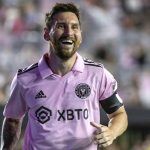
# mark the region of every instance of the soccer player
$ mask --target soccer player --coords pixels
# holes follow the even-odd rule
[[[12,82],[10,97],[4,109],[3,113],[5,117],[3,124],[1,141],[2,141],[1,150],[15,150],[16,143],[19,138],[22,119],[26,112],[28,114],[28,121],[24,137],[23,150],[95,150],[99,147],[104,147],[108,146],[119,136],[126,130],[128,122],[127,121],[127,115],[122,101],[117,92],[117,82],[111,73],[105,69],[103,65],[95,63],[89,60],[85,60],[76,52],[82,42],[80,12],[74,3],[57,3],[50,12],[46,14],[46,26],[44,30],[44,38],[49,44],[50,48],[48,52],[43,55],[39,62],[32,65],[24,69],[20,69],[17,73]],[[108,126],[100,124],[100,105],[103,107],[109,118]]]

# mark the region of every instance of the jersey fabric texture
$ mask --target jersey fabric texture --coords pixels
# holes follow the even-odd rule
[[[15,118],[20,119],[28,112],[28,122],[25,133],[24,137],[24,141],[23,150],[96,150],[97,146],[92,141],[92,136],[95,128],[90,125],[91,120],[100,124],[100,111],[99,105],[101,101],[109,100],[109,99],[116,91],[117,82],[111,74],[101,65],[88,60],[84,60],[77,52],[77,59],[71,71],[63,76],[58,75],[53,73],[51,69],[48,66],[45,59],[45,55],[40,59],[38,63],[28,67],[28,68],[18,71],[13,80],[11,87],[11,92],[10,97],[6,105],[3,113],[5,117]]]

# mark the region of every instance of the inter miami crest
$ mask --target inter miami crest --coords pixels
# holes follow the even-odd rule
[[[75,92],[78,97],[82,99],[83,99],[87,98],[90,94],[91,93],[91,89],[89,85],[85,83],[81,83],[77,85],[75,89]]]

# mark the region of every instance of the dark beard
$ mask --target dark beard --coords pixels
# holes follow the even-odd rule
[[[62,47],[58,44],[60,43],[55,42],[55,44],[54,49],[56,50],[54,50],[56,55],[61,59],[63,60],[67,60],[73,56],[76,52],[77,51],[77,47],[74,45],[73,49],[71,51],[66,49],[67,50],[60,48]]]
[[[62,52],[64,51],[57,49],[60,50],[56,52],[56,54],[59,58],[63,60],[67,60],[73,56],[76,52],[76,50],[74,49],[70,52]]]

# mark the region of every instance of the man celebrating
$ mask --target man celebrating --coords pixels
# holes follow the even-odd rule
[[[50,12],[46,14],[46,26],[44,30],[44,39],[49,42],[50,48],[49,52],[43,55],[39,62],[24,69],[20,69],[14,78],[11,87],[11,94],[7,104],[6,105],[3,113],[5,117],[2,130],[2,143],[1,150],[13,150],[19,137],[21,124],[23,116],[28,112],[28,122],[25,133],[24,138],[23,150],[95,150],[99,147],[105,147],[111,145],[114,140],[126,130],[127,126],[127,116],[122,101],[117,92],[117,83],[111,73],[105,69],[103,65],[95,63],[89,60],[85,60],[76,52],[82,41],[80,16],[79,9],[72,3],[57,3]],[[103,107],[109,118],[108,126],[100,125],[100,109],[99,104]]]

